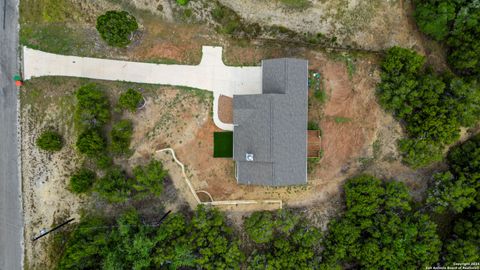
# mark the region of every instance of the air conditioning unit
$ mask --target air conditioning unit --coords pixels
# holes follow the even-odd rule
[[[254,155],[250,153],[246,153],[246,161],[254,161]]]

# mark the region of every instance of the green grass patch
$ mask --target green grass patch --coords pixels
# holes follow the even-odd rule
[[[308,121],[307,129],[310,130],[318,130],[320,129],[318,123],[314,121]]]
[[[280,2],[289,8],[301,9],[308,8],[310,5],[311,4],[310,1],[306,0],[280,0]]]
[[[82,29],[72,29],[61,23],[55,23],[53,24],[28,24],[22,25],[20,32],[20,42],[21,44],[31,48],[53,53],[79,55],[84,55],[93,50],[93,44],[87,40],[87,36]]]
[[[214,157],[219,158],[224,158],[233,157],[233,132],[215,132],[214,135]]]
[[[339,116],[335,117],[334,118],[335,123],[339,124],[343,123],[347,123],[351,121],[351,119],[346,117],[337,117]]]

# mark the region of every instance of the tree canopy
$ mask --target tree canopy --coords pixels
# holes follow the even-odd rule
[[[404,122],[408,137],[399,142],[399,148],[403,154],[403,161],[413,167],[421,167],[442,159],[444,147],[458,140],[461,126],[470,126],[476,123],[480,116],[480,87],[475,79],[464,79],[448,74],[439,75],[435,74],[424,67],[425,58],[410,50],[398,47],[393,47],[388,50],[385,58],[382,63],[381,82],[378,87],[378,97],[382,106]]]
[[[55,152],[61,150],[63,146],[63,141],[62,137],[58,132],[51,130],[46,130],[37,138],[36,143],[37,147],[38,147],[43,150],[51,152]]]
[[[78,89],[75,93],[77,104],[75,112],[75,118],[77,126],[81,129],[85,128],[100,127],[102,126],[110,120],[110,107],[108,99],[104,92],[98,88],[96,84],[91,83],[83,86]]]
[[[448,60],[450,64],[459,74],[476,76],[480,74],[480,39],[477,38],[480,36],[480,6],[476,0],[417,0],[416,3],[415,17],[420,30],[439,41],[443,41],[449,47],[448,54]]]
[[[130,88],[125,92],[120,95],[119,102],[119,106],[121,109],[125,109],[130,111],[131,112],[135,112],[142,103],[143,102],[143,98],[142,94],[138,91]]]
[[[114,154],[123,155],[130,153],[130,145],[133,132],[133,125],[131,120],[124,119],[113,125],[112,129],[110,133],[111,139],[111,150]]]
[[[83,218],[67,240],[66,248],[59,261],[59,269],[113,269],[117,270],[128,269],[178,269],[185,267],[207,269],[240,269],[243,256],[231,228],[226,225],[223,215],[215,209],[209,209],[199,206],[190,220],[179,213],[171,214],[160,224],[145,224],[135,210],[129,210],[116,219],[115,224],[110,224],[104,220],[92,218]]]
[[[321,236],[320,230],[309,223],[306,219],[299,215],[287,210],[284,210],[274,213],[266,211],[256,212],[246,219],[244,224],[246,233],[255,244],[254,248],[248,259],[248,269],[311,269],[318,265],[319,258],[318,253]]]
[[[455,213],[460,213],[465,209],[473,205],[478,205],[480,210],[480,134],[459,145],[452,148],[447,155],[447,160],[449,167],[448,171],[434,175],[428,194],[427,203],[433,206],[435,211],[441,213],[449,210]]]
[[[455,222],[453,232],[453,236],[445,242],[444,250],[445,252],[445,260],[447,264],[451,265],[456,262],[472,263],[480,261],[480,211],[467,211],[464,216]]]
[[[139,28],[136,20],[134,16],[125,11],[108,11],[102,15],[97,18],[96,28],[102,38],[106,41],[108,45],[118,47],[126,47],[130,42],[130,35]]]
[[[100,133],[98,129],[91,128],[84,131],[80,134],[76,143],[76,146],[80,153],[84,154],[89,157],[95,158],[101,155],[105,152],[107,145],[105,140]]]
[[[416,212],[412,209],[410,196],[405,185],[399,182],[383,182],[371,176],[363,175],[348,180],[345,185],[346,212],[342,217],[330,223],[328,234],[325,240],[325,248],[322,265],[323,269],[334,269],[343,264],[353,264],[365,269],[417,269],[432,265],[438,260],[441,244],[436,231],[436,226],[426,215]]]
[[[133,169],[133,173],[135,177],[135,183],[133,186],[137,193],[137,196],[142,198],[150,194],[156,196],[160,196],[163,190],[164,183],[164,179],[168,176],[168,171],[164,169],[162,163],[156,160],[152,160],[145,166],[138,166]]]
[[[75,193],[83,193],[89,191],[91,188],[96,179],[96,173],[86,168],[82,168],[77,171],[70,177],[70,181],[69,185],[71,190]]]
[[[104,177],[97,180],[95,184],[94,189],[101,197],[105,199],[109,202],[122,202],[126,201],[129,197],[131,193],[132,180],[127,176],[125,172],[118,167],[109,168]]]

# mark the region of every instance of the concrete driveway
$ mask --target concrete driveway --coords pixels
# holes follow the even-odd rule
[[[203,55],[199,65],[181,65],[159,64],[114,60],[82,57],[58,55],[44,52],[24,47],[23,52],[24,79],[27,80],[33,77],[50,76],[60,76],[79,77],[95,79],[133,82],[166,85],[184,86],[211,91],[214,95],[214,122],[220,129],[233,130],[233,125],[220,122],[218,115],[218,96],[223,95],[230,97],[234,95],[261,94],[262,86],[262,74],[260,66],[240,67],[226,66],[222,60],[222,47],[203,46],[202,51]]]

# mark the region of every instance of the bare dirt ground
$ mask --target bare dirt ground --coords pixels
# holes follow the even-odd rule
[[[53,225],[65,221],[68,217],[79,219],[79,209],[87,198],[75,196],[68,191],[68,177],[77,167],[81,162],[81,158],[77,155],[75,150],[71,147],[75,132],[72,125],[72,116],[70,108],[73,100],[71,95],[58,95],[58,91],[46,91],[55,89],[55,81],[38,81],[27,85],[28,93],[22,92],[21,124],[22,134],[22,149],[21,153],[22,163],[22,173],[24,196],[25,244],[25,254],[27,266],[34,266],[30,269],[50,269],[48,263],[43,259],[49,243],[43,239],[34,242],[30,240],[44,228],[50,229]],[[53,154],[44,153],[35,146],[35,140],[44,128],[52,127],[64,134],[65,146],[61,151]],[[64,87],[74,87],[72,83],[66,82]]]
[[[409,21],[411,16],[411,1],[399,0],[391,0],[387,1],[379,0],[362,1],[354,0],[332,0],[328,1],[316,0],[311,0],[309,7],[302,9],[296,9],[288,8],[279,1],[272,0],[268,1],[242,0],[220,0],[221,3],[233,9],[248,21],[254,22],[264,25],[275,25],[282,26],[300,33],[308,32],[313,34],[320,33],[328,37],[336,37],[337,43],[341,45],[370,50],[382,50],[397,44],[406,47],[418,46],[421,39],[420,35]]]
[[[225,96],[221,95],[219,99],[219,104],[218,102],[219,107],[218,114],[220,120],[224,123],[233,123],[233,99]]]

